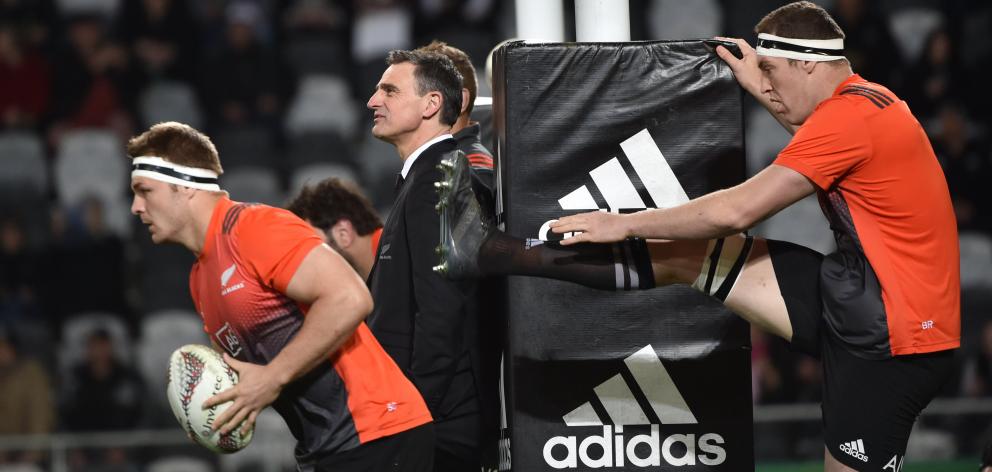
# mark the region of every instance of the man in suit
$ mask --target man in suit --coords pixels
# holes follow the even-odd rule
[[[435,248],[439,242],[439,218],[434,208],[439,201],[433,184],[443,176],[437,167],[443,157],[457,151],[457,142],[450,132],[460,113],[462,98],[462,77],[450,59],[441,54],[424,51],[391,51],[387,59],[387,68],[367,105],[373,112],[373,135],[395,146],[403,162],[397,185],[397,196],[382,233],[377,257],[368,281],[376,305],[368,321],[374,334],[423,395],[436,422],[435,471],[479,471],[480,428],[480,406],[472,358],[476,356],[477,322],[471,302],[475,292],[474,282],[455,282],[444,279],[432,270],[437,259]]]

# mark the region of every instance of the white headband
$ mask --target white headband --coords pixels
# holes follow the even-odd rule
[[[818,40],[787,38],[764,33],[759,33],[756,51],[758,55],[769,56],[808,61],[830,61],[844,59],[844,46],[842,38],[823,40]]]
[[[218,174],[212,170],[178,165],[156,156],[142,156],[133,158],[131,177],[145,177],[169,183],[207,191],[221,191],[218,182]]]

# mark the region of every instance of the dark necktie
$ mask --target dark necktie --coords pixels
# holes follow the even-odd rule
[[[397,173],[396,176],[396,181],[394,189],[394,193],[398,194],[404,182],[404,178],[401,173]]]

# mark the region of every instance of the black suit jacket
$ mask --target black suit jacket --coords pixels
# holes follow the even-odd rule
[[[439,243],[439,217],[434,207],[439,200],[433,184],[443,177],[436,167],[443,156],[456,151],[456,140],[449,139],[437,143],[426,149],[415,161],[403,183],[384,226],[375,262],[369,277],[369,284],[375,306],[367,322],[378,340],[421,392],[435,420],[437,447],[467,460],[478,461],[480,437],[480,408],[473,366],[478,333],[474,302],[475,282],[451,282],[431,270],[440,261],[434,249]]]

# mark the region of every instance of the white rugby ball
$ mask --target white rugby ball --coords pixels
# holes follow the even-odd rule
[[[250,443],[253,435],[253,430],[244,435],[241,434],[240,427],[223,436],[218,432],[210,431],[215,421],[233,402],[221,404],[205,410],[201,406],[207,399],[236,385],[238,381],[238,375],[230,366],[225,363],[220,353],[207,346],[191,344],[181,347],[172,353],[170,359],[167,396],[173,412],[182,427],[194,441],[215,452],[222,453],[232,453],[242,449]]]

